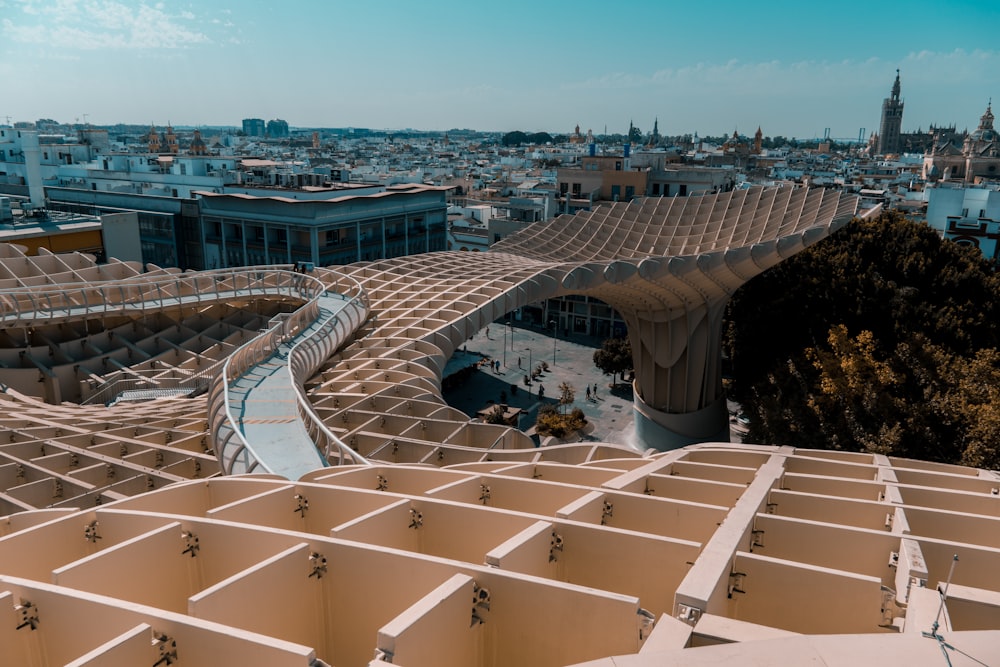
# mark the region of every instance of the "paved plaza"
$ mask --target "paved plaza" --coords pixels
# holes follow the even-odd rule
[[[558,405],[559,384],[566,382],[574,388],[575,398],[569,409],[577,407],[583,411],[589,424],[585,433],[576,435],[572,440],[609,442],[634,446],[632,387],[618,376],[618,387],[612,392],[610,376],[602,373],[593,363],[593,355],[600,342],[594,339],[553,337],[544,331],[518,326],[508,327],[495,323],[477,333],[451,358],[445,371],[446,378],[462,368],[485,359],[499,362],[499,370],[492,370],[489,363],[483,363],[469,379],[457,386],[444,390],[444,397],[448,403],[472,417],[491,402],[500,404],[502,391],[506,393],[506,404],[526,411],[519,423],[521,429],[531,434],[541,402]],[[523,381],[524,375],[543,361],[548,364],[548,369],[527,388]],[[544,389],[544,398],[538,398],[539,387]],[[587,387],[591,390],[591,399],[587,399]],[[596,400],[592,389],[597,385]],[[516,393],[511,388],[511,384],[517,387]]]
[[[497,322],[475,334],[449,361],[444,374],[445,378],[470,365],[479,363],[477,370],[467,381],[443,391],[447,403],[475,419],[479,411],[502,400],[501,391],[506,392],[506,404],[524,410],[518,426],[531,436],[539,407],[544,403],[558,405],[559,384],[566,381],[575,389],[575,399],[570,408],[579,407],[584,413],[588,422],[587,432],[570,437],[569,441],[599,441],[636,447],[633,418],[631,385],[618,376],[617,386],[612,390],[611,377],[602,373],[593,363],[593,354],[600,346],[601,341],[592,337],[574,336],[553,338],[548,331],[521,326],[505,327]],[[737,404],[730,402],[730,442],[742,442],[747,429],[736,422],[734,415],[740,410]],[[544,360],[550,367],[527,389],[523,383],[523,376],[529,372],[529,363],[536,366]],[[493,371],[487,361],[499,361],[499,371]],[[539,385],[545,389],[541,402],[538,397]],[[593,395],[588,400],[585,389],[589,386]],[[595,400],[593,392],[595,382],[598,388]],[[518,387],[516,393],[511,390],[512,383]]]

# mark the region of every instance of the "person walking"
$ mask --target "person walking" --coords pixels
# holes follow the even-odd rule
[[[589,384],[586,388],[586,400],[589,402],[591,399],[591,392]]]
[[[594,399],[596,402],[597,398],[597,392],[598,386],[596,382],[595,382],[593,386],[593,393]]]

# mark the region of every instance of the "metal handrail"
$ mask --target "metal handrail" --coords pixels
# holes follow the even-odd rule
[[[0,325],[31,326],[43,320],[84,315],[101,315],[126,309],[160,309],[167,305],[198,304],[217,301],[237,295],[287,295],[307,302],[286,319],[240,346],[221,363],[221,371],[214,376],[217,364],[194,375],[168,382],[208,383],[213,376],[221,389],[223,423],[213,425],[213,436],[222,448],[216,453],[225,472],[232,472],[237,457],[242,457],[245,470],[250,471],[259,465],[267,469],[239,428],[230,408],[229,384],[274,353],[279,346],[316,321],[320,314],[318,298],[329,291],[340,294],[349,300],[349,305],[367,314],[369,306],[368,296],[357,279],[326,269],[315,269],[310,275],[293,272],[289,264],[183,273],[160,272],[86,283],[66,283],[0,288]],[[326,457],[335,446],[342,462],[347,455],[355,460],[367,462],[333,435],[296,388],[299,412],[311,437],[315,433],[322,435]],[[165,387],[167,378],[145,378],[139,377],[118,379],[124,382],[140,383],[146,381],[161,387]],[[235,436],[239,445],[227,464],[229,444]],[[321,326],[335,329],[341,322],[335,317]]]
[[[306,306],[293,314],[293,318],[281,321],[277,326],[267,330],[236,349],[226,360],[220,374],[224,422],[218,428],[225,426],[229,431],[222,448],[216,453],[225,474],[231,474],[236,461],[236,457],[243,453],[245,472],[249,472],[260,465],[268,472],[273,472],[258,456],[240,428],[231,410],[229,386],[231,381],[237,379],[272,355],[284,340],[287,332],[289,322],[300,320],[307,310],[313,314],[313,320],[318,313],[318,306],[313,298]],[[228,465],[226,459],[226,451],[229,447],[229,442],[232,437],[236,437],[239,445]],[[247,458],[248,453],[253,459],[252,464]]]
[[[237,293],[277,293],[298,296],[310,300],[326,289],[319,280],[304,281],[308,276],[291,272],[289,264],[260,267],[210,270],[202,272],[141,274],[124,279],[76,283],[64,283],[0,288],[0,322],[8,326],[21,322],[28,326],[50,317],[84,314],[102,314],[119,310],[124,307],[157,308],[168,302],[179,304],[204,302]],[[296,287],[296,281],[302,282],[306,290]]]
[[[299,285],[319,286],[318,291],[310,291],[308,303],[283,321],[242,345],[226,358],[222,371],[218,377],[221,385],[221,411],[224,417],[223,423],[216,426],[218,432],[213,436],[223,440],[221,449],[216,452],[225,475],[232,473],[238,457],[242,456],[244,471],[248,472],[255,469],[258,465],[268,472],[273,472],[257,454],[241,430],[231,410],[229,384],[271,356],[281,344],[315,321],[319,315],[318,297],[328,291],[327,284],[311,275],[293,274],[300,279]],[[315,272],[319,275],[345,281],[347,289],[340,288],[336,292],[349,299],[349,305],[355,306],[366,312],[368,308],[368,296],[359,282],[353,278],[322,269]],[[331,443],[337,443],[343,457],[346,449],[356,455],[331,433],[296,389],[300,418],[304,411],[308,416],[307,433],[311,424],[323,435],[333,439],[327,441],[327,453]],[[234,436],[238,442],[238,447],[230,453],[230,441]],[[221,432],[223,426],[228,432],[223,439]],[[289,365],[293,356],[289,353]],[[296,379],[292,387],[298,387]]]
[[[300,347],[310,347],[315,350],[319,347],[315,341],[333,333],[341,322],[339,315],[334,315],[326,320],[317,331],[308,337],[297,343],[289,350],[287,367],[292,381],[292,385],[296,392],[299,416],[303,421],[308,432],[313,433],[310,427],[316,430],[325,442],[324,453],[325,459],[329,461],[332,447],[337,447],[339,464],[344,464],[344,458],[348,457],[355,462],[368,465],[372,463],[358,452],[350,448],[331,431],[313,410],[311,404],[300,390],[301,382],[307,379],[296,374],[296,362],[300,352]]]
[[[145,274],[122,281],[99,281],[71,290],[64,284],[60,286],[44,285],[0,290],[0,303],[4,292],[25,294],[34,306],[33,315],[38,316],[37,299],[44,296],[48,302],[50,311],[61,309],[52,303],[52,294],[58,294],[79,308],[79,300],[72,299],[76,293],[82,294],[83,307],[93,313],[90,303],[101,304],[103,313],[123,305],[138,306],[145,310],[148,304],[162,304],[167,300],[176,299],[180,304],[185,297],[199,303],[218,300],[234,293],[293,294],[295,283],[301,283],[298,296],[306,300],[313,298],[325,288],[322,284],[317,285],[314,280],[304,281],[302,275],[289,272],[290,265],[217,270],[186,274]],[[179,378],[146,378],[148,386],[160,388],[191,388],[193,392],[207,386],[225,360],[221,359],[196,373]],[[116,396],[120,385],[140,382],[133,377],[117,378],[99,389],[80,404],[106,403]],[[99,294],[97,299],[88,299],[88,295]],[[146,298],[155,291],[156,299]]]
[[[140,388],[166,388],[160,386],[157,381],[152,378],[139,377],[133,376],[128,377],[118,376],[113,380],[105,383],[96,391],[86,399],[81,401],[79,405],[89,405],[100,403],[106,405],[110,403],[113,398],[127,391],[134,390]]]

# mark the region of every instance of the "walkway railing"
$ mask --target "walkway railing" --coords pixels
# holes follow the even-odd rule
[[[341,295],[348,301],[345,311],[350,316],[334,315],[308,337],[294,345],[287,356],[289,370],[296,392],[297,411],[306,431],[329,460],[334,454],[339,462],[368,463],[365,459],[348,447],[323,425],[299,389],[301,383],[324,362],[326,358],[342,344],[364,320],[369,310],[368,298],[360,284],[352,278],[324,269],[318,269],[307,275],[284,271],[301,290],[300,297],[308,299],[306,304],[277,325],[241,346],[225,360],[222,370],[209,395],[209,413],[210,429],[222,470],[226,474],[255,472],[259,467],[271,473],[267,462],[262,460],[244,434],[232,412],[230,399],[231,385],[255,367],[264,362],[277,352],[281,346],[315,323],[320,314],[318,298],[327,291]]]
[[[297,411],[306,430],[329,461],[367,463],[365,459],[341,442],[320,420],[299,387],[366,318],[369,308],[368,297],[357,280],[326,269],[316,269],[308,275],[295,272],[287,265],[214,270],[190,273],[162,272],[138,275],[124,280],[52,284],[0,289],[0,327],[29,329],[35,325],[88,317],[101,317],[114,314],[155,312],[171,307],[194,306],[257,296],[285,296],[304,301],[304,305],[269,329],[244,344],[225,359],[192,375],[178,377],[176,369],[165,369],[162,375],[147,376],[133,372],[114,380],[94,393],[105,403],[123,391],[135,389],[193,388],[209,387],[209,425],[223,472],[249,472],[266,463],[259,461],[232,414],[229,401],[230,385],[317,321],[321,314],[318,299],[327,292],[342,295],[348,302],[343,312],[326,320],[311,336],[295,345],[288,356],[289,371],[296,388]]]
[[[192,273],[171,273],[145,274],[122,281],[97,282],[86,285],[47,285],[0,291],[0,304],[20,304],[20,309],[5,309],[0,316],[0,323],[15,322],[19,318],[34,317],[35,322],[68,317],[99,316],[137,310],[158,310],[171,305],[200,305],[249,296],[284,295],[310,300],[323,292],[318,286],[292,271],[285,265],[227,269]],[[221,359],[195,373],[185,375],[182,370],[168,367],[162,370],[139,371],[132,369],[119,370],[106,380],[92,379],[94,390],[80,404],[108,404],[125,391],[140,389],[191,389],[192,393],[205,390],[220,370],[226,359]],[[28,305],[39,309],[35,311],[28,310]]]
[[[322,283],[301,280],[304,276],[288,270],[286,265],[227,269],[187,273],[161,273],[143,274],[126,279],[81,283],[63,283],[0,289],[0,327],[31,327],[42,321],[57,321],[85,316],[102,316],[128,311],[157,311],[169,306],[209,303],[240,296],[285,294],[310,300],[323,292]]]
[[[312,409],[311,404],[301,390],[303,384],[330,355],[364,322],[367,312],[367,302],[364,309],[352,307],[352,303],[342,312],[327,319],[318,330],[294,345],[288,355],[288,368],[295,391],[299,417],[316,446],[324,453],[324,457],[328,462],[336,455],[338,465],[355,463],[370,464],[368,460],[335,436]]]

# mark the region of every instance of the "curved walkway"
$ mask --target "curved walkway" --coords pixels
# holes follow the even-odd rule
[[[318,298],[319,316],[313,323],[292,338],[282,342],[272,354],[232,382],[227,391],[229,409],[246,441],[252,443],[253,453],[267,471],[295,481],[307,472],[326,466],[326,460],[319,450],[302,417],[300,410],[298,387],[290,371],[289,359],[298,344],[320,333],[325,323],[339,317],[351,303],[350,298],[338,294],[326,293]]]
[[[262,462],[265,470],[293,479],[324,464],[331,454],[342,461],[366,462],[364,458],[346,448],[322,423],[299,392],[300,385],[363,323],[368,311],[363,291],[355,281],[323,268],[306,276],[279,266],[186,273],[164,272],[137,276],[124,281],[71,284],[48,284],[0,291],[0,324],[10,327],[29,327],[40,322],[53,323],[137,312],[160,311],[188,306],[280,296],[306,302],[221,363],[222,373],[216,365],[167,386],[150,379],[141,389],[159,390],[183,387],[191,390],[213,383],[224,401],[209,426],[224,473],[249,472]],[[109,382],[108,389],[113,392],[118,384]]]
[[[226,360],[209,394],[209,427],[223,474],[234,474],[264,471],[294,480],[334,459],[339,462],[367,463],[365,458],[345,445],[322,421],[302,394],[301,385],[364,323],[369,311],[367,297],[357,282],[325,268],[307,276],[293,274],[296,287],[306,290],[310,297],[305,304],[276,325],[242,346]]]

